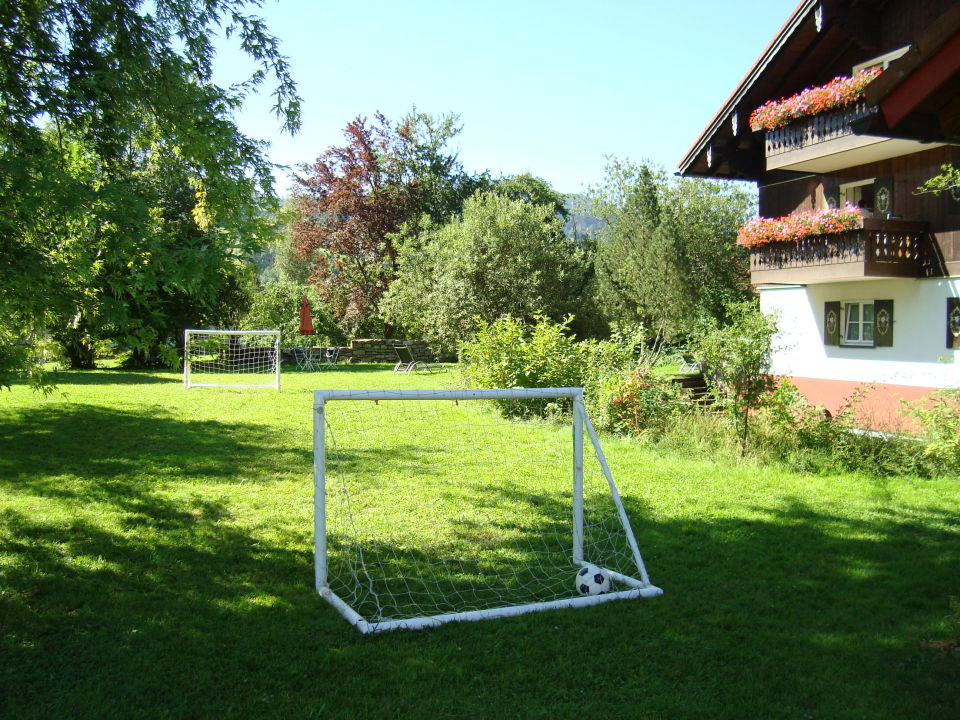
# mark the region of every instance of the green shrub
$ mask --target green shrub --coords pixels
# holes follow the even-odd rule
[[[666,376],[654,374],[650,368],[644,367],[631,372],[621,380],[615,394],[610,398],[611,414],[613,418],[613,429],[624,432],[640,435],[647,433],[662,434],[676,418],[691,410],[691,402],[679,385]]]
[[[911,402],[903,402],[902,409],[905,414],[918,422],[924,447],[924,459],[931,474],[955,474],[960,472],[960,389],[948,389],[938,391],[924,398]]]
[[[772,390],[773,383],[770,371],[773,337],[776,330],[775,318],[764,315],[753,301],[727,305],[728,322],[722,326],[713,321],[705,321],[701,326],[694,350],[695,357],[707,370],[706,377],[717,403],[726,410],[736,430],[742,453],[746,452],[751,417]]]
[[[241,322],[242,329],[260,329],[281,330],[281,347],[294,347],[308,345],[317,346],[339,344],[345,340],[344,335],[317,297],[314,289],[288,280],[273,280],[262,285],[254,292],[250,309]],[[311,302],[311,315],[316,333],[312,336],[303,336],[299,334],[300,315],[300,302],[306,296]]]
[[[590,354],[585,347],[566,332],[571,318],[558,323],[544,317],[538,317],[536,322],[529,326],[515,318],[506,316],[489,323],[478,321],[478,329],[472,339],[461,346],[460,358],[466,383],[473,387],[502,388],[574,387],[582,386],[587,375]],[[556,406],[548,400],[532,400],[516,401],[504,400],[496,403],[506,416],[548,416]]]
[[[755,439],[762,451],[778,459],[792,460],[795,456],[799,456],[804,469],[811,469],[807,466],[811,452],[829,456],[843,429],[822,407],[809,405],[806,399],[792,383],[782,378],[774,386],[772,391],[757,410],[754,423]]]
[[[759,453],[770,459],[781,461],[794,469],[810,472],[858,472],[879,477],[886,477],[911,474],[925,477],[958,473],[960,466],[960,390],[941,391],[916,401],[902,404],[902,421],[912,417],[920,427],[919,437],[902,422],[881,432],[862,429],[871,425],[871,419],[863,410],[863,401],[871,386],[863,386],[852,394],[835,417],[831,417],[818,407],[811,407],[797,389],[788,382],[781,382],[757,414],[754,425]]]

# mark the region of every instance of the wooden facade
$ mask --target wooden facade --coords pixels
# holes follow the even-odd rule
[[[860,209],[860,228],[756,245],[750,248],[750,271],[763,311],[779,318],[778,346],[772,356],[772,373],[789,378],[811,404],[837,411],[855,391],[867,399],[872,412],[898,413],[900,398],[919,398],[940,389],[960,386],[960,188],[934,195],[917,190],[947,164],[960,168],[960,4],[955,0],[800,0],[800,4],[680,161],[680,175],[754,181],[758,184],[760,216],[773,219],[851,204]],[[767,131],[748,127],[751,113],[769,101],[785,98],[866,67],[883,68],[853,104],[793,120],[785,127]],[[883,429],[883,423],[867,422],[866,427]]]
[[[929,229],[934,252],[941,258],[943,275],[960,275],[960,203],[948,192],[938,195],[917,193],[917,188],[926,180],[937,173],[942,165],[948,163],[960,165],[960,146],[943,146],[931,150],[840,170],[832,173],[804,175],[795,179],[759,187],[759,214],[765,217],[778,217],[828,206],[827,196],[831,188],[868,179],[889,177],[893,179],[892,219],[926,223]]]

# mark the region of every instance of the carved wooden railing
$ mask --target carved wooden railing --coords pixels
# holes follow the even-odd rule
[[[853,134],[850,128],[851,123],[877,113],[877,108],[860,101],[842,109],[822,113],[795,121],[785,127],[767,131],[765,137],[765,147],[767,157],[800,149],[813,144],[824,142]]]
[[[907,221],[863,218],[861,228],[840,233],[811,236],[795,242],[776,242],[753,248],[750,252],[751,272],[862,263],[864,276],[923,277],[938,274],[927,223]]]

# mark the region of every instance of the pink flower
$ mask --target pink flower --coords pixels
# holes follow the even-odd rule
[[[861,224],[862,215],[858,208],[848,204],[843,208],[831,208],[824,210],[801,212],[778,218],[757,217],[749,221],[738,230],[737,243],[748,248],[758,247],[773,242],[796,242],[810,236],[838,233],[858,228]]]
[[[876,66],[859,71],[854,77],[838,76],[824,86],[809,88],[787,98],[768,101],[751,113],[749,123],[752,130],[771,130],[788,125],[792,120],[816,114],[851,104],[863,96],[866,86],[883,71]]]

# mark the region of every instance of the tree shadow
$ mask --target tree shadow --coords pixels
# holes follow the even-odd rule
[[[167,371],[155,369],[143,370],[121,370],[108,368],[83,370],[59,370],[51,373],[50,379],[54,384],[84,385],[82,386],[99,385],[183,384],[183,378],[182,373],[171,370]],[[13,384],[26,385],[22,380]]]
[[[134,411],[73,403],[59,406],[35,406],[28,409],[14,409],[0,417],[0,487],[15,490],[19,488],[50,495],[69,493],[57,479],[63,474],[92,479],[85,492],[100,492],[100,499],[138,493],[162,480],[209,479],[218,483],[250,482],[269,483],[278,468],[293,467],[308,469],[312,463],[312,447],[276,447],[274,433],[269,427],[250,423],[227,423],[210,420],[188,420],[160,408]],[[123,476],[122,484],[112,481],[115,476]]]

